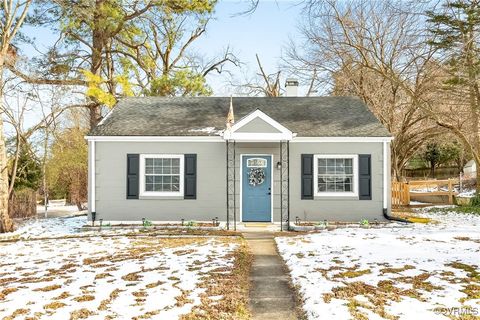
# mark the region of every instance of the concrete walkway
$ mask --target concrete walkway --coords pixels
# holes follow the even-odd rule
[[[250,309],[252,313],[252,319],[273,320],[283,320],[298,319],[295,310],[295,295],[289,284],[289,278],[283,262],[277,252],[272,233],[258,232],[244,232],[245,239],[247,240],[253,254],[253,264],[251,274],[252,287],[250,293]]]

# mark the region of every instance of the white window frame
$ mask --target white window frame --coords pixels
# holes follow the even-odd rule
[[[184,195],[184,154],[140,154],[140,177],[139,181],[140,185],[140,196],[143,197],[150,197],[148,196],[157,197],[180,196]],[[176,158],[180,159],[180,169],[179,173],[180,177],[179,186],[179,191],[174,192],[170,192],[148,191],[145,190],[145,158],[163,158],[161,159],[168,158],[174,159]]]
[[[314,157],[314,166],[313,170],[314,178],[314,195],[317,197],[358,197],[358,154],[315,154]],[[353,191],[351,192],[318,192],[318,159],[333,159],[352,159],[353,171],[353,179],[352,183]]]

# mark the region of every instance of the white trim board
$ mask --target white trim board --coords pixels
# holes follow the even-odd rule
[[[261,110],[257,109],[246,116],[239,121],[235,123],[232,127],[224,131],[223,137],[225,140],[248,141],[273,141],[292,140],[294,134],[287,128],[263,112]],[[281,132],[278,133],[253,133],[235,132],[255,119],[261,119],[271,126]]]
[[[226,138],[219,136],[85,136],[85,139],[89,141],[110,142],[220,142],[224,143]],[[310,143],[333,142],[352,142],[356,143],[367,142],[390,142],[395,138],[391,137],[294,137],[289,141],[292,143]],[[284,139],[279,139],[278,134],[273,134],[277,136],[267,136],[267,133],[260,134],[256,133],[235,133],[241,136],[240,142],[259,142],[267,140],[276,141],[286,140]]]
[[[391,142],[394,138],[392,137],[295,137],[290,143],[307,143],[330,142],[352,142],[356,143],[361,142]]]
[[[85,136],[84,138],[88,141],[113,142],[220,142],[224,143],[226,141],[220,136]]]
[[[273,208],[274,186],[274,158],[273,154],[240,154],[240,188],[239,196],[240,202],[239,206],[240,216],[240,222],[243,223],[243,210],[242,206],[243,202],[243,159],[244,156],[267,156],[271,157],[271,188],[270,192],[271,204],[271,214],[270,212],[271,217],[270,222],[274,223],[273,222]]]

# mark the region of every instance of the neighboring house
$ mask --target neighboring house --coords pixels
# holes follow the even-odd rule
[[[89,144],[89,212],[95,212],[96,220],[113,223],[128,222],[141,222],[142,218],[152,221],[211,221],[217,217],[221,221],[228,221],[229,225],[248,221],[276,223],[294,221],[297,216],[302,220],[357,221],[364,219],[383,219],[383,213],[390,213],[390,134],[359,99],[350,97],[282,97],[278,98],[248,97],[225,98],[221,97],[167,98],[148,97],[122,99],[108,116],[86,137]]]
[[[463,168],[464,177],[468,179],[469,178],[475,178],[476,176],[476,170],[477,172],[476,164],[474,160],[471,160],[467,162]]]

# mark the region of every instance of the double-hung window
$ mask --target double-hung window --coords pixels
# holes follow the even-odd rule
[[[149,154],[142,154],[140,157],[140,196],[183,196],[184,172],[184,155]]]
[[[314,187],[316,196],[358,196],[358,155],[314,155]]]

